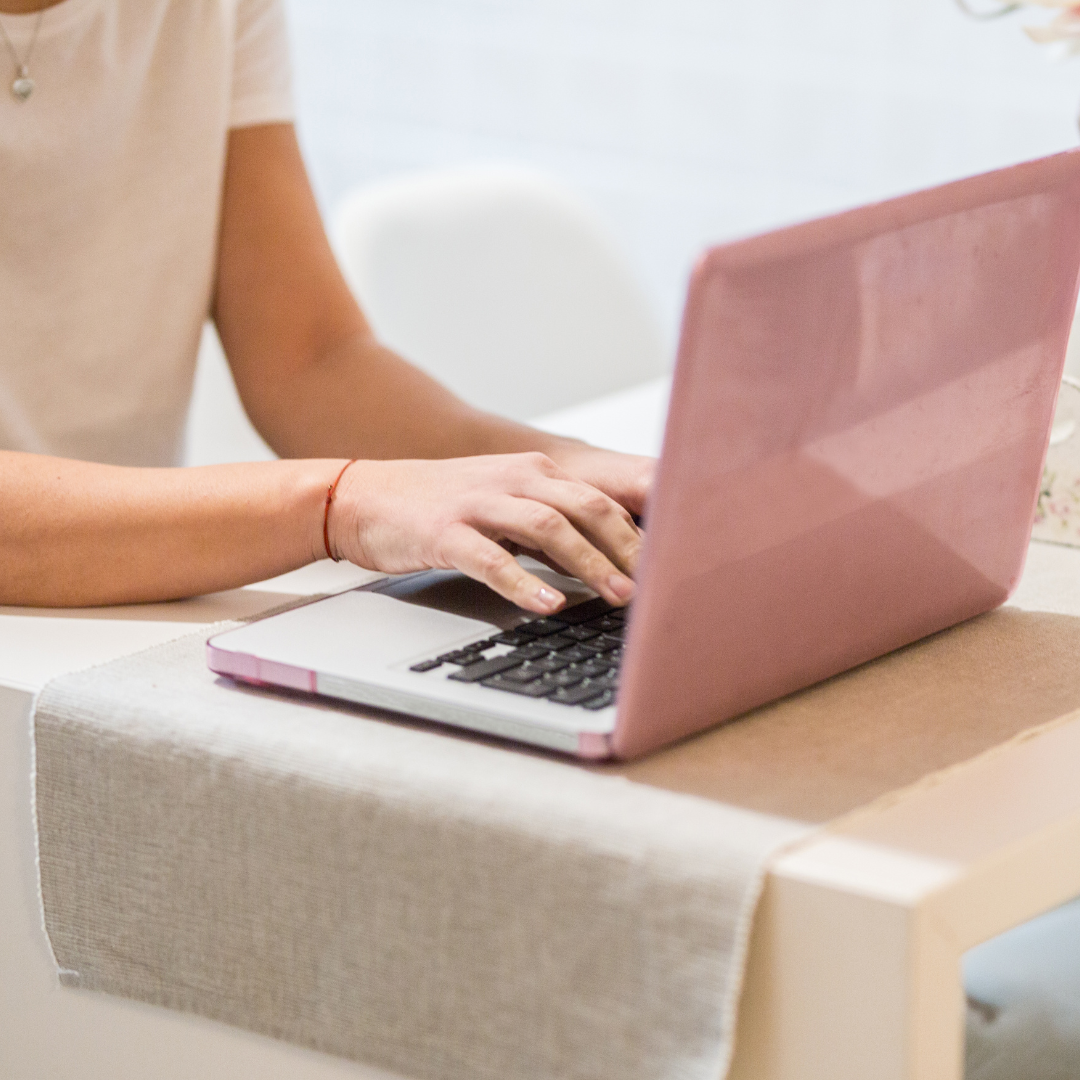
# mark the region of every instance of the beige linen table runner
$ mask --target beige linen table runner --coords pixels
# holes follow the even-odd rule
[[[205,632],[51,683],[36,706],[36,794],[41,883],[47,929],[64,982],[194,1012],[425,1080],[659,1080],[715,1080],[726,1071],[751,917],[768,855],[806,830],[797,823],[586,771],[553,759],[363,715],[359,711],[241,688],[210,674],[204,662]]]

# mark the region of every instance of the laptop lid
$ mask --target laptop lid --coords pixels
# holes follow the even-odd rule
[[[789,693],[997,606],[1007,598],[1022,570],[1076,296],[1080,246],[1080,151],[1074,151],[710,250],[695,269],[690,286],[661,462],[647,521],[647,543],[621,684],[613,751],[622,758],[638,755]]]

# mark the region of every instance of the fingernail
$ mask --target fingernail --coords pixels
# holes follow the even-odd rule
[[[547,611],[553,611],[560,607],[564,600],[562,596],[552,590],[541,587],[536,594],[537,598]]]
[[[608,580],[608,585],[611,591],[621,600],[628,601],[632,598],[635,588],[633,581],[626,577],[621,575],[611,575]]]

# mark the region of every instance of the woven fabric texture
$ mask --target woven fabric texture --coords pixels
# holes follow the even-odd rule
[[[424,1080],[716,1080],[727,1068],[751,917],[769,855],[806,832],[805,825],[582,770],[573,764],[328,704],[238,687],[206,670],[204,632],[59,680],[42,691],[35,714],[36,798],[42,895],[47,929],[64,982],[201,1014]]]

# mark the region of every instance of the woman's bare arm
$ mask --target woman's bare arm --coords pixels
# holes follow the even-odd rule
[[[124,468],[21,453],[1,452],[0,463],[0,605],[83,606],[172,599],[234,587],[294,569],[319,557],[322,546],[322,511],[327,489],[341,463],[334,461],[297,461],[174,469]]]

